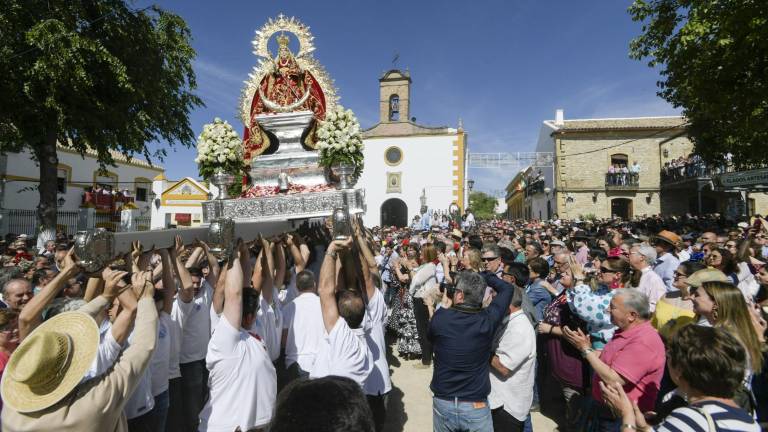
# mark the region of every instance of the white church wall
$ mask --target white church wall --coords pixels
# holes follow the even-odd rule
[[[457,139],[456,135],[441,135],[437,136],[415,136],[372,138],[365,140],[365,168],[358,185],[366,190],[367,211],[364,220],[365,226],[380,226],[381,205],[389,198],[398,198],[407,205],[409,223],[419,210],[422,190],[426,191],[427,205],[430,209],[446,210],[454,199],[453,191],[458,187],[453,184],[455,178],[453,174],[454,166],[453,143]],[[393,166],[385,162],[385,151],[394,145],[402,150],[402,160]],[[387,192],[387,173],[400,173],[400,192]]]

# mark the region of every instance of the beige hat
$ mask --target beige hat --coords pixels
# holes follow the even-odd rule
[[[461,239],[463,238],[463,234],[460,230],[456,229],[453,229],[451,232],[451,236],[460,240]]]
[[[60,314],[46,321],[33,331],[12,354],[5,369],[0,387],[3,403],[18,412],[27,413],[43,410],[57,403],[70,393],[81,381],[95,358],[99,342],[99,329],[92,317],[84,313],[75,311]]]
[[[721,282],[732,282],[722,271],[709,267],[708,268],[697,271],[687,278],[686,283],[692,287],[696,288],[700,287],[703,283],[716,281]]]

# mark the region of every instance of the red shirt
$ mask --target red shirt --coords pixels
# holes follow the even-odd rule
[[[623,387],[629,399],[637,402],[642,411],[649,411],[653,409],[659,390],[665,364],[665,348],[661,339],[656,330],[647,321],[626,331],[617,331],[612,339],[604,348],[599,359],[624,378],[627,383]],[[603,401],[599,385],[600,378],[598,374],[594,374],[592,382],[593,399]]]

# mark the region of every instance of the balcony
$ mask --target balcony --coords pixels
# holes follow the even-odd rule
[[[639,186],[639,173],[627,172],[629,173],[606,173],[605,178],[605,186],[607,190],[636,190]]]
[[[717,175],[733,171],[733,167],[726,164],[718,165],[720,166],[709,165],[697,160],[697,161],[680,162],[675,161],[665,164],[661,171],[661,185],[685,182],[685,181],[697,179],[709,179]]]
[[[525,197],[531,196],[544,193],[545,185],[545,180],[542,178],[540,178],[535,180],[531,181],[531,183],[526,186],[525,191]]]
[[[130,196],[127,191],[121,192],[100,188],[87,188],[82,197],[82,207],[94,207],[98,213],[114,213],[120,210],[126,203],[134,203],[135,198]]]

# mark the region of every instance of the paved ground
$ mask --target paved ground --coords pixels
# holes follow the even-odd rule
[[[388,356],[392,380],[392,390],[389,396],[387,419],[385,432],[428,432],[432,430],[432,396],[429,390],[429,385],[432,374],[432,369],[416,369],[412,367],[420,361],[406,361],[392,355],[392,346],[390,345]],[[534,432],[549,432],[557,430],[556,422],[537,412],[532,417]]]

